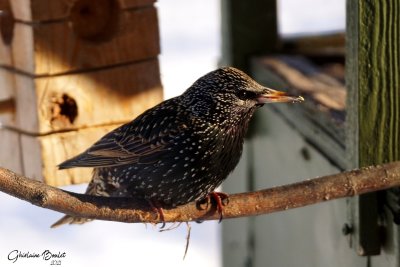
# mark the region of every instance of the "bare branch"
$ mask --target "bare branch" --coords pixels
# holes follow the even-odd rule
[[[362,169],[323,177],[283,186],[252,192],[230,195],[229,204],[224,207],[224,218],[232,218],[250,216],[270,213],[308,205],[339,198],[348,197],[365,193],[400,186],[400,162],[394,162],[382,165],[367,167]],[[51,209],[69,215],[94,219],[127,222],[125,223],[146,222],[155,223],[159,222],[158,214],[151,209],[145,201],[131,198],[117,198],[99,197],[73,193],[61,190],[42,183],[16,174],[6,169],[0,168],[0,190],[6,193],[41,207]],[[211,220],[219,219],[219,215],[214,206],[210,205],[201,209],[194,202],[172,209],[165,209],[164,213],[166,222],[177,222]]]

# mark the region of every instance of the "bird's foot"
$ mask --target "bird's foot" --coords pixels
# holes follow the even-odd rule
[[[147,200],[150,206],[153,210],[153,211],[158,213],[159,219],[162,223],[162,227],[161,225],[160,229],[163,229],[166,225],[164,213],[163,208],[161,208],[161,206],[158,201],[152,200]]]
[[[202,209],[207,209],[210,202],[213,201],[216,203],[216,207],[218,212],[220,215],[219,223],[220,222],[221,222],[223,218],[223,207],[229,203],[229,195],[225,193],[221,192],[210,192],[205,198],[197,202],[201,208],[205,203],[205,207]]]

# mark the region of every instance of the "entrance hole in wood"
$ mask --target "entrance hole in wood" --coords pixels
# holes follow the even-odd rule
[[[76,102],[75,99],[64,93],[61,97],[54,99],[52,107],[52,117],[51,121],[60,120],[68,120],[69,123],[73,124],[78,115],[78,107]]]

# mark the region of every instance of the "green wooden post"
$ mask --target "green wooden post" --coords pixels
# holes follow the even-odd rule
[[[222,22],[222,58],[221,65],[228,65],[237,67],[245,71],[249,70],[249,60],[251,56],[261,54],[269,53],[275,51],[278,45],[277,20],[277,5],[275,0],[245,0],[221,0]]]
[[[400,5],[398,0],[348,0],[347,5],[347,32],[346,81],[349,92],[348,103],[348,150],[350,157],[350,167],[358,167],[392,161],[400,159],[400,39]],[[355,230],[353,243],[360,255],[376,255],[380,253],[381,247],[381,240],[378,225],[378,217],[377,194],[369,194],[352,200],[352,210],[350,218]],[[391,226],[393,222],[387,222]]]

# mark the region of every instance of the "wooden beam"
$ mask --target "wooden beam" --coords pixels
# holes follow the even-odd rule
[[[400,158],[400,41],[400,3],[396,0],[376,0],[374,1],[360,1],[360,23],[359,56],[359,105],[360,137],[360,165],[367,165],[371,163],[381,163],[393,161]],[[366,145],[365,141],[373,141],[373,145]]]
[[[400,25],[400,5],[398,0],[356,0],[347,2],[347,66],[346,81],[349,92],[348,103],[348,149],[350,168],[359,167],[393,161],[400,159],[400,129],[399,125],[400,117],[400,35],[399,31]],[[380,253],[381,247],[380,230],[378,226],[378,207],[376,194],[368,194],[354,200],[350,208],[356,211],[348,218],[354,225],[355,249],[362,255],[375,255]],[[393,222],[387,222],[389,226]]]
[[[249,60],[251,56],[269,53],[276,50],[278,46],[277,17],[277,5],[275,0],[251,0],[247,1],[239,0],[221,0],[222,11],[221,15],[222,17],[222,65],[227,65],[234,66],[245,71],[249,70],[250,64]]]

